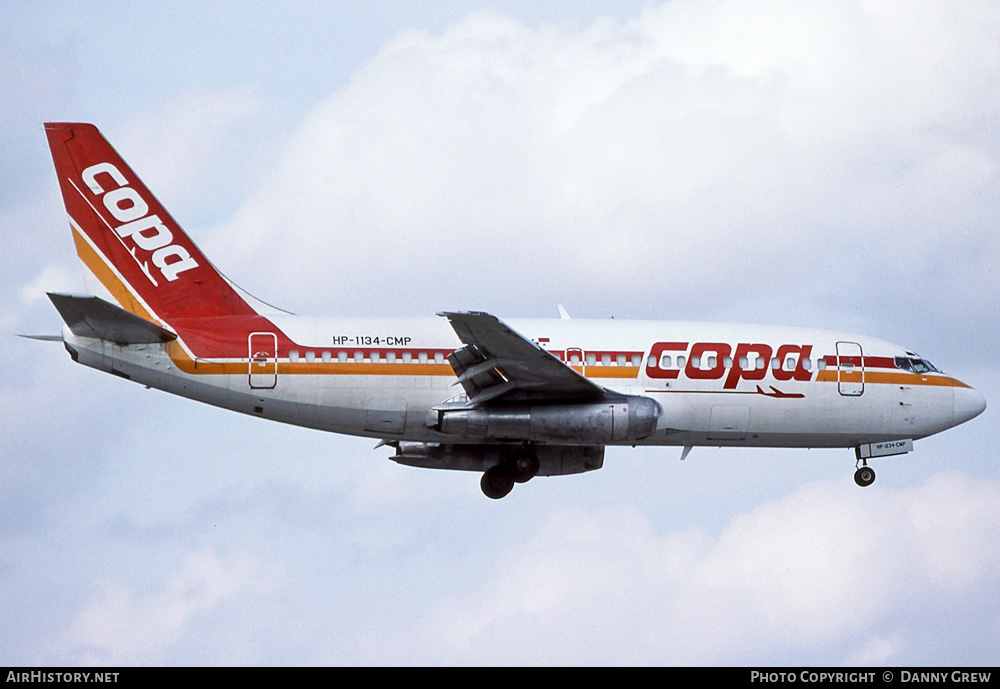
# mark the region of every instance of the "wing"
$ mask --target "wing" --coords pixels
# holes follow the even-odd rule
[[[592,400],[604,397],[607,391],[570,368],[556,357],[518,333],[494,316],[480,312],[448,312],[437,314],[447,317],[464,346],[449,355],[448,359],[473,406],[495,399],[515,400]]]

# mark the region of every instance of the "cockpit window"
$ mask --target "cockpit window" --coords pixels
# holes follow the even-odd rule
[[[935,372],[939,372],[929,361],[921,359],[912,359],[911,362],[912,363],[914,372],[918,373]]]
[[[916,373],[923,373],[932,372],[941,373],[938,369],[932,365],[929,361],[914,357],[894,357],[895,368]]]

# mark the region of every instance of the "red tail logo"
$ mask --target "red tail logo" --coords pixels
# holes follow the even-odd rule
[[[135,173],[93,125],[81,123],[47,123],[46,130],[65,205],[71,220],[78,254],[92,277],[100,283],[99,296],[108,294],[124,308],[151,320],[170,322],[177,318],[217,316],[253,316],[257,313],[213,266]]]
[[[137,191],[131,187],[123,174],[111,163],[103,162],[91,166],[82,171],[81,178],[95,196],[101,197],[104,206],[120,224],[112,229],[155,287],[159,283],[151,272],[147,263],[140,259],[136,250],[152,253],[151,262],[169,282],[176,280],[179,273],[198,267],[197,263],[185,248],[174,243],[174,236],[157,215],[149,212],[149,207]],[[105,179],[103,187],[98,177],[109,178],[113,186]]]

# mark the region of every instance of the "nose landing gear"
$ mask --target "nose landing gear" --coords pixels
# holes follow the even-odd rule
[[[854,479],[858,486],[866,487],[872,484],[875,480],[875,473],[873,469],[867,466],[867,461],[863,459],[858,460],[864,464],[856,469]]]
[[[865,443],[855,447],[856,463],[855,481],[859,486],[864,487],[871,485],[875,480],[875,472],[867,464],[867,458],[892,456],[905,454],[913,450],[913,439],[907,438]]]

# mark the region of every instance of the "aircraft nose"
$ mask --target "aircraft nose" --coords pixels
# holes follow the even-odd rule
[[[981,414],[986,409],[986,402],[984,396],[978,391],[970,387],[956,388],[954,395],[954,411],[953,418],[955,425],[963,423]]]

